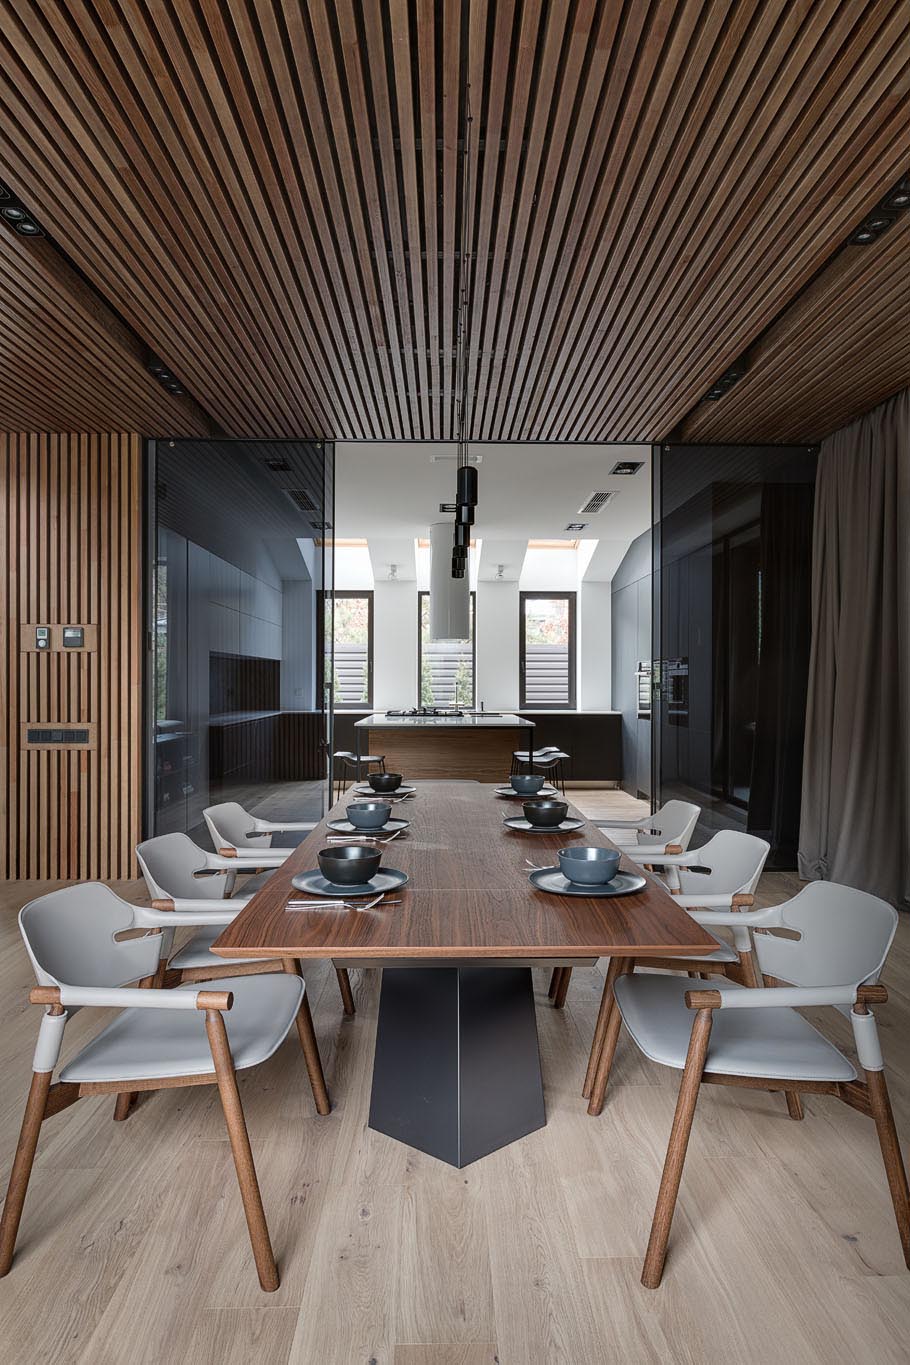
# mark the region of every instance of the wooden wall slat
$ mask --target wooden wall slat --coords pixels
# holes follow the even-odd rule
[[[124,878],[136,875],[133,848],[140,835],[141,785],[141,442],[131,433],[11,433],[0,433],[0,609],[0,878]],[[20,722],[94,722],[98,732],[98,749],[62,751],[21,749]],[[25,652],[20,649],[20,625],[65,622],[99,627],[96,651]]]

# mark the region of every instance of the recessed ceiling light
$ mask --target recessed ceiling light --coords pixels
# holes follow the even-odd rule
[[[570,532],[579,532],[586,529],[588,523],[578,522],[571,522],[565,526],[564,530]]]
[[[637,473],[637,471],[643,467],[643,461],[621,461],[614,465],[610,475],[616,475],[631,476]]]
[[[9,221],[14,222],[19,221],[26,218],[26,214],[24,210],[17,206],[11,205],[2,209],[2,213]]]
[[[39,226],[31,220],[26,218],[21,220],[15,224],[15,229],[19,234],[32,236],[37,235],[43,235]]]

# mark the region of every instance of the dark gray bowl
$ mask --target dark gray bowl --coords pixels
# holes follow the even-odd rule
[[[530,824],[540,827],[558,826],[567,816],[568,803],[560,800],[540,799],[523,802],[523,814]]]
[[[341,845],[320,850],[318,854],[318,864],[323,877],[334,884],[351,885],[365,883],[375,876],[379,869],[381,858],[381,850],[368,849],[360,845]]]
[[[535,774],[515,774],[508,780],[512,788],[518,794],[531,796],[539,792],[544,785],[546,780],[543,775]]]
[[[367,781],[371,788],[378,793],[392,793],[402,784],[402,774],[390,773],[375,773],[368,776]]]
[[[590,885],[598,885],[610,881],[618,870],[621,854],[617,851],[595,846],[575,846],[558,851],[558,858],[561,872],[571,882]]]
[[[366,801],[352,803],[345,808],[348,821],[358,829],[367,830],[375,830],[381,828],[389,819],[392,807],[387,801]]]

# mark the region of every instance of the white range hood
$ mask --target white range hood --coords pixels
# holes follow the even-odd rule
[[[463,640],[469,638],[470,583],[468,574],[459,579],[452,578],[453,521],[449,519],[432,524],[429,528],[430,542],[430,589],[429,636],[431,641],[448,640]]]

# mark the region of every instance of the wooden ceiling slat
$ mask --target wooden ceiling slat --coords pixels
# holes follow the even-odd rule
[[[709,282],[729,281],[728,288],[737,305],[729,313],[740,338],[746,329],[755,329],[761,292],[777,279],[770,266],[775,259],[791,278],[780,291],[788,299],[798,285],[791,282],[797,271],[794,262],[799,242],[793,227],[805,226],[812,253],[812,263],[803,266],[802,283],[847,232],[858,211],[851,207],[848,168],[838,157],[848,158],[859,140],[863,109],[854,94],[845,99],[846,83],[835,79],[830,46],[837,31],[827,26],[818,45],[801,35],[797,53],[813,57],[804,73],[812,94],[803,105],[792,92],[788,97],[788,106],[800,105],[796,118],[813,133],[829,127],[830,118],[819,117],[814,129],[810,123],[814,107],[839,96],[841,115],[837,140],[831,137],[829,159],[789,159],[776,123],[755,140],[759,153],[749,169],[751,215],[740,220],[739,230],[720,235],[712,252],[704,254],[700,271],[692,259],[685,262],[686,281],[681,280],[681,264],[667,276],[667,292],[675,298],[687,325],[680,356],[696,353],[711,357],[710,364],[722,370],[735,358],[743,343],[738,340],[721,356],[717,342],[706,334],[717,329],[705,317],[705,290]],[[784,215],[769,213],[769,200],[776,186],[791,190],[791,203],[803,205],[800,219],[789,223]],[[814,178],[826,167],[842,189],[834,201]],[[640,328],[669,325],[668,309],[662,301],[657,311],[640,320]],[[886,180],[897,174],[898,164],[883,168]],[[861,47],[872,65],[877,47]],[[673,386],[665,384],[661,401],[669,402]],[[821,202],[829,208],[823,222],[818,221]],[[593,410],[591,420],[606,419],[608,414]],[[634,354],[634,337],[627,331],[624,336]],[[688,379],[682,365],[673,378]],[[692,400],[687,395],[681,399],[683,412]],[[888,45],[892,36],[886,32],[879,40]],[[626,387],[625,402],[633,396]],[[777,311],[772,307],[764,322]]]
[[[817,430],[825,404],[839,416],[905,371],[903,338],[877,332],[842,303],[861,287],[887,311],[895,307],[888,273],[907,276],[904,233],[864,258],[836,250],[896,178],[910,169],[910,12],[904,0],[857,6],[833,0],[465,0],[307,0],[16,0],[0,9],[0,172],[114,313],[86,332],[90,364],[78,358],[80,338],[68,315],[71,279],[38,288],[47,260],[23,240],[0,273],[16,328],[42,329],[33,362],[0,387],[1,410],[68,422],[92,418],[158,434],[219,428],[232,435],[453,439],[459,415],[456,356],[461,289],[468,286],[467,425],[473,439],[662,439],[694,409],[685,430],[744,440],[750,421],[784,439]],[[141,369],[144,345],[158,353],[202,405],[177,407]],[[697,400],[745,349],[756,357],[746,380],[708,413]],[[104,355],[107,376],[92,405],[91,367]],[[812,346],[801,345],[787,315],[806,322]],[[13,346],[12,321],[0,329],[0,346]],[[465,113],[473,114],[465,167]]]

